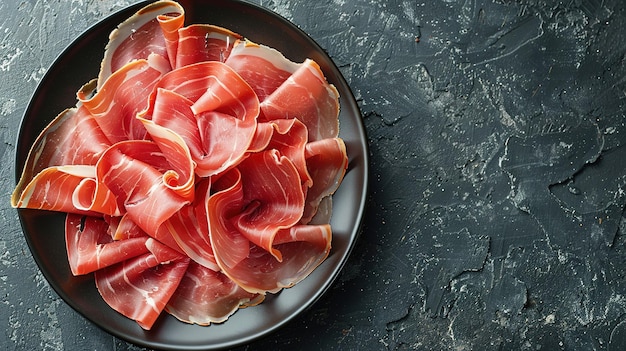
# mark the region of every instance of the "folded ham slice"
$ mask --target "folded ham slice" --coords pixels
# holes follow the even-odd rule
[[[239,308],[257,305],[264,300],[264,295],[250,293],[246,291],[222,273],[205,267],[192,261],[175,293],[166,306],[166,311],[182,321],[206,326],[212,323],[222,323]]]
[[[74,275],[83,275],[149,252],[146,244],[148,236],[128,238],[124,240],[115,240],[106,232],[110,224],[102,219],[73,214],[68,214],[66,220],[66,225],[65,236],[68,258],[71,270]]]
[[[302,121],[308,128],[309,141],[315,141],[320,139],[337,137],[339,129],[338,117],[339,109],[338,92],[334,86],[328,84],[318,64],[309,59],[299,64],[293,63],[276,50],[265,46],[239,40],[234,46],[226,62],[248,82],[257,94],[261,103],[260,121],[270,121],[276,119],[285,119],[296,118]]]
[[[179,285],[189,265],[189,259],[155,240],[150,238],[145,244],[149,252],[114,265],[95,271],[94,275],[97,289],[109,306],[125,316],[136,321],[143,328],[149,330],[161,313]]]

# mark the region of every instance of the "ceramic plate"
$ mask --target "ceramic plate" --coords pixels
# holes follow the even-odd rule
[[[360,112],[348,85],[333,62],[311,38],[287,20],[270,11],[244,1],[180,1],[186,10],[186,23],[209,23],[225,27],[241,34],[253,41],[276,48],[293,61],[300,62],[309,57],[319,63],[329,82],[335,85],[340,94],[340,135],[345,141],[349,157],[349,167],[344,180],[334,197],[334,211],[331,223],[333,230],[333,248],[328,258],[306,279],[292,288],[267,297],[263,303],[256,307],[239,310],[224,323],[204,327],[182,323],[164,312],[150,332],[143,330],[133,321],[117,313],[104,302],[95,287],[93,275],[75,277],[71,273],[67,262],[64,238],[64,214],[33,210],[18,210],[25,236],[33,256],[43,274],[53,288],[71,307],[103,329],[117,337],[142,346],[183,350],[227,348],[247,343],[273,332],[313,304],[332,284],[348,257],[357,237],[366,201],[368,163],[366,138]],[[38,86],[24,114],[18,139],[16,154],[16,179],[18,179],[30,148],[38,135],[53,118],[64,109],[75,105],[75,93],[84,83],[97,76],[109,33],[119,24],[149,2],[133,5],[110,16],[90,28],[68,46],[52,65]]]

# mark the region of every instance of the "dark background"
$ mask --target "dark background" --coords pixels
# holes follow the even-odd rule
[[[343,73],[359,103],[370,144],[371,165],[369,202],[363,229],[353,253],[335,284],[313,307],[280,330],[242,349],[330,350],[626,350],[626,116],[626,2],[619,0],[510,1],[506,0],[418,0],[414,1],[346,0],[324,1],[252,1],[285,17],[303,29],[325,49]],[[53,292],[34,263],[9,200],[14,184],[14,152],[20,118],[39,80],[62,49],[94,22],[133,2],[117,0],[17,1],[1,0],[0,11],[0,184],[5,201],[0,202],[0,215],[4,223],[0,243],[0,350],[142,350],[107,334],[76,313]]]

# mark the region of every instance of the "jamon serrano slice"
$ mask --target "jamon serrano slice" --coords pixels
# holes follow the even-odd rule
[[[327,138],[337,137],[339,129],[338,117],[339,109],[339,94],[335,87],[327,82],[318,64],[309,59],[297,64],[284,57],[279,51],[269,47],[245,41],[239,41],[234,46],[225,64],[230,66],[246,80],[257,94],[261,103],[261,109],[259,120],[263,122],[278,119],[298,118],[307,126],[309,134],[309,142]]]
[[[24,203],[24,194],[25,188],[33,179],[39,173],[48,167],[74,165],[95,165],[100,156],[110,145],[109,141],[99,128],[95,121],[84,107],[80,106],[66,110],[57,116],[41,133],[31,148],[19,182],[13,192],[11,201],[14,207],[21,207],[20,203]]]
[[[261,103],[282,84],[299,68],[299,64],[295,63],[284,57],[282,53],[275,49],[262,45],[248,41],[237,41],[225,63],[231,67],[247,82],[248,82],[257,95]]]
[[[140,121],[136,117],[137,113],[145,110],[148,105],[147,97],[152,91],[154,86],[158,83],[165,72],[163,68],[154,63],[154,55],[147,60],[137,60],[125,65],[110,75],[93,97],[81,89],[77,94],[80,101],[91,114],[111,143],[127,140],[144,139],[146,135],[145,129]]]
[[[13,200],[16,207],[82,214],[106,214],[114,216],[120,215],[124,210],[119,204],[114,194],[104,185],[96,181],[96,166],[68,165],[70,166],[55,166],[47,168],[37,174]]]
[[[65,234],[66,246],[70,268],[74,275],[83,275],[126,260],[130,258],[144,254],[148,252],[146,245],[147,236],[130,238],[122,240],[114,241],[108,232],[109,224],[101,218],[72,214],[68,214],[66,218],[66,227]]]
[[[185,206],[166,221],[159,229],[158,235],[161,237],[171,237],[184,253],[194,261],[199,264],[215,271],[219,271],[220,269],[215,260],[213,251],[209,237],[209,227],[208,223],[209,219],[206,210],[205,204],[210,194],[211,178],[204,178],[197,186],[195,199],[193,203]]]
[[[109,39],[101,65],[97,86],[99,90],[113,73],[132,61],[140,59],[147,59],[151,55],[155,55],[171,69],[171,65],[169,60],[168,49],[175,51],[175,47],[168,47],[167,43],[177,42],[177,30],[184,24],[184,8],[174,1],[161,0],[148,5],[122,23],[110,34]]]
[[[185,273],[189,264],[189,259],[183,255],[151,238],[146,241],[146,246],[150,252],[127,260],[112,266],[98,270],[94,273],[97,289],[108,305],[123,315],[134,320],[144,329],[149,330],[157,319],[174,293]]]
[[[192,261],[175,293],[166,306],[166,311],[182,321],[206,326],[212,323],[221,323],[240,308],[256,305],[263,301],[264,296],[247,292],[222,273],[205,267]]]
[[[241,35],[224,28],[212,25],[204,24],[193,24],[180,29],[177,34],[179,35],[176,56],[175,68],[206,61],[211,61],[224,62],[229,55],[236,41],[242,39]]]
[[[124,208],[128,217],[150,236],[156,237],[159,226],[190,201],[189,195],[194,196],[186,187],[180,187],[178,183],[185,184],[189,182],[184,177],[188,171],[188,166],[180,170],[172,167],[157,144],[151,141],[124,141],[116,144],[107,150],[102,156],[97,165],[97,179],[104,184],[116,196],[120,207]]]
[[[231,68],[220,62],[203,62],[180,68],[165,74],[151,95],[150,107],[141,114],[146,120],[150,119],[156,124],[164,127],[180,135],[188,146],[196,166],[195,173],[203,177],[214,175],[228,169],[239,161],[247,150],[255,134],[259,105],[258,99],[248,84],[235,72]]]
[[[279,156],[276,149],[251,155],[228,174],[220,178],[215,188],[217,192],[210,197],[207,205],[210,221],[210,236],[216,260],[223,272],[244,289],[252,293],[276,292],[285,287],[291,286],[304,278],[329,254],[331,233],[329,226],[299,227],[304,229],[291,229],[300,219],[304,204],[304,199],[300,184],[300,178],[295,168],[287,158]],[[292,250],[297,246],[302,250]]]
[[[306,144],[306,161],[309,172],[312,178],[312,186],[307,190],[305,207],[301,222],[304,224],[309,223],[316,214],[322,200],[333,194],[338,188],[342,181],[348,166],[348,160],[346,148],[342,139],[338,138],[328,138]]]

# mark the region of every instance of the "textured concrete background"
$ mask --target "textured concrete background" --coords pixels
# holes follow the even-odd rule
[[[382,0],[272,1],[253,1],[293,21],[326,49],[343,73],[358,100],[369,137],[372,166],[369,205],[362,236],[338,281],[316,305],[278,332],[243,349],[364,350],[623,350],[626,346],[626,123],[626,4],[620,0],[480,0],[386,1]],[[36,85],[60,51],[94,22],[133,2],[110,0],[1,0],[0,11],[0,185],[5,201],[0,202],[0,215],[3,222],[0,243],[0,350],[135,350],[142,349],[112,337],[77,314],[52,291],[34,263],[8,198],[14,186],[14,151],[20,118]]]

